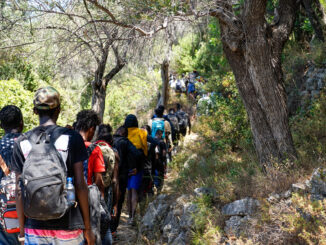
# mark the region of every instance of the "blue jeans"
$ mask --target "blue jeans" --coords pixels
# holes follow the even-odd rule
[[[102,242],[102,245],[111,245],[113,241],[111,232],[110,227],[107,231],[107,232]]]

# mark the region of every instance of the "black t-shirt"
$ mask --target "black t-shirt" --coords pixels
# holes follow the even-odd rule
[[[56,141],[55,146],[65,162],[67,167],[69,177],[74,177],[73,165],[78,162],[82,162],[88,158],[84,142],[80,134],[70,129],[65,129],[63,135],[62,133],[59,138],[58,136]],[[84,225],[80,210],[78,204],[77,208],[73,208],[68,211],[63,217],[59,219],[43,221],[27,218],[25,222],[25,227],[34,229],[57,230],[69,230],[84,229]],[[43,131],[49,128],[51,126],[45,127],[40,126],[30,131],[18,138],[14,145],[12,161],[10,167],[11,170],[16,172],[17,174],[21,174],[22,172],[25,159],[30,151],[31,145],[27,139],[31,132],[36,132]]]

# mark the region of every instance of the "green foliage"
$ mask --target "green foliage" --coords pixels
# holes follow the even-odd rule
[[[107,92],[106,109],[104,117],[104,122],[109,122],[114,127],[120,126],[124,121],[125,118],[128,114],[133,113],[137,115],[140,122],[140,126],[147,123],[145,119],[143,119],[143,114],[147,114],[156,105],[154,105],[156,98],[159,85],[161,82],[160,73],[159,71],[143,72],[142,68],[130,66],[128,70],[117,75],[108,88]]]
[[[179,41],[179,45],[173,47],[174,56],[174,60],[172,62],[172,68],[180,74],[189,72],[195,69],[199,71],[200,74],[216,81],[216,77],[224,74],[230,71],[227,61],[224,56],[223,51],[223,47],[220,38],[220,32],[217,19],[212,17],[208,26],[207,31],[202,37],[197,34],[193,34],[191,33],[187,35]]]
[[[20,81],[24,84],[25,89],[32,91],[37,87],[36,77],[34,72],[33,70],[33,66],[25,60],[23,58],[16,56],[6,57],[6,56],[0,59],[0,79],[3,80],[16,79]]]

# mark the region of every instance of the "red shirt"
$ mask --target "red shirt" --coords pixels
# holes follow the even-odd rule
[[[93,184],[93,177],[94,173],[100,173],[105,172],[105,165],[103,156],[101,150],[97,145],[91,154],[88,161],[88,173],[87,184],[89,185]],[[84,142],[86,147],[86,148],[92,143],[90,142]]]

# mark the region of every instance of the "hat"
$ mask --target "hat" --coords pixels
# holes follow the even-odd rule
[[[41,88],[36,91],[33,102],[36,109],[44,110],[48,110],[56,108],[60,106],[60,95],[58,91],[54,88],[50,86],[42,88]]]

